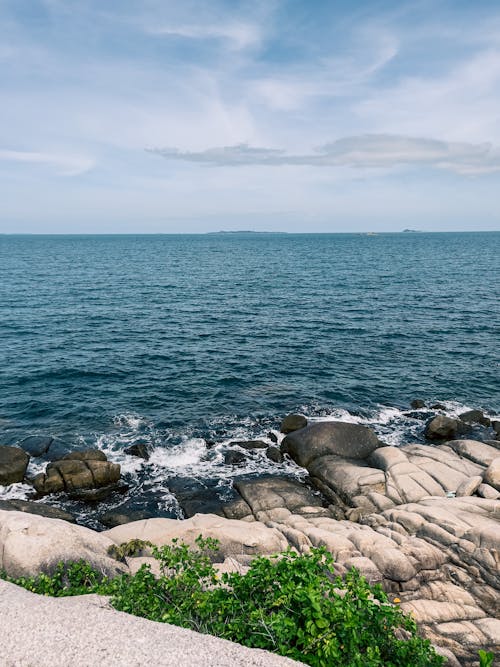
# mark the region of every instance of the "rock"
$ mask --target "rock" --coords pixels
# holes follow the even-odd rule
[[[320,496],[314,493],[304,484],[289,478],[273,476],[267,476],[260,478],[234,482],[234,487],[251,509],[254,516],[260,521],[260,512],[269,512],[276,509],[284,509],[292,513],[300,514],[303,508],[322,508],[322,500]]]
[[[485,472],[484,477],[484,482],[495,488],[498,491],[500,491],[500,457],[497,457],[491,462]]]
[[[271,441],[272,442],[276,444],[278,442],[278,438],[276,434],[274,432],[270,431],[271,432],[268,432],[267,436]]]
[[[124,494],[131,488],[126,484],[119,482],[112,484],[96,488],[88,488],[76,489],[68,493],[69,498],[72,500],[76,500],[88,503],[96,503],[107,499],[114,494]]]
[[[136,510],[126,509],[122,510],[118,507],[108,511],[99,516],[100,523],[109,528],[137,521],[154,518],[154,514],[145,510]]]
[[[250,520],[254,520],[250,506],[240,497],[239,497],[229,503],[224,504],[222,508],[222,512],[225,517],[229,519]]]
[[[10,577],[35,576],[41,573],[52,573],[59,562],[86,560],[91,566],[107,575],[112,576],[127,571],[126,567],[108,555],[108,549],[115,543],[101,533],[57,519],[53,519],[22,512],[0,510],[0,570],[5,570]]]
[[[222,514],[222,502],[219,496],[219,490],[217,487],[217,480],[203,481],[186,477],[178,477],[168,480],[168,488],[174,494],[181,509],[185,517],[191,517],[198,513]]]
[[[276,463],[282,463],[284,459],[283,455],[278,447],[274,446],[269,446],[266,451],[266,455],[268,459]]]
[[[287,434],[305,427],[308,425],[308,421],[306,417],[302,415],[296,414],[290,414],[285,417],[282,421],[280,427],[280,432],[286,434]]]
[[[460,420],[468,424],[480,424],[484,426],[489,427],[491,423],[489,418],[484,415],[482,411],[478,410],[470,410],[460,414],[459,417]]]
[[[12,499],[7,501],[0,500],[0,510],[11,511],[19,511],[46,517],[51,518],[60,519],[72,523],[76,522],[75,517],[71,514],[56,507],[40,503],[17,499]]]
[[[69,453],[63,456],[61,460],[91,461],[108,461],[105,453],[98,449],[89,449],[85,450],[74,451]]]
[[[487,467],[495,458],[499,457],[499,452],[497,448],[475,440],[462,439],[460,440],[454,440],[446,442],[446,446],[450,448],[462,457],[464,457],[477,464]]]
[[[231,450],[224,454],[224,463],[227,465],[239,465],[245,462],[247,459],[246,455],[242,452]]]
[[[426,438],[432,440],[446,440],[453,439],[458,435],[462,428],[459,420],[442,415],[438,415],[427,422],[424,433]]]
[[[459,486],[456,491],[456,497],[461,497],[472,496],[477,490],[483,481],[481,476],[475,476],[467,480],[464,480]]]
[[[23,481],[29,461],[29,457],[27,453],[18,447],[4,446],[0,445],[0,484],[5,486]]]
[[[436,403],[432,405],[431,404],[431,409],[436,410],[446,410],[446,406],[444,404],[440,403]]]
[[[150,455],[146,444],[141,443],[137,443],[128,447],[124,449],[124,452],[129,455],[134,456],[141,458],[145,460],[149,460]]]
[[[101,459],[102,452],[90,454],[86,453],[74,453],[68,458],[48,464],[45,473],[41,473],[33,479],[33,484],[37,492],[43,495],[53,493],[65,491],[70,493],[80,489],[93,489],[112,485],[120,480],[120,465],[112,463]],[[77,456],[85,456],[85,459],[75,458]],[[87,458],[93,456],[97,458]]]
[[[29,436],[20,443],[21,448],[33,457],[42,457],[51,460],[56,460],[61,458],[65,455],[69,448],[68,445],[61,440],[50,436]]]
[[[249,440],[247,441],[233,441],[229,443],[229,446],[237,446],[247,450],[254,449],[265,449],[269,446],[266,442],[259,440]]]
[[[270,528],[259,522],[244,522],[233,520],[210,514],[198,514],[183,521],[158,518],[130,523],[105,531],[101,535],[112,540],[115,544],[119,545],[132,539],[138,539],[149,541],[158,546],[171,543],[174,538],[190,546],[195,546],[196,538],[201,535],[205,538],[213,538],[218,540],[220,544],[220,549],[216,556],[216,562],[222,562],[228,557],[233,557],[240,561],[242,556],[270,555],[278,553],[287,548],[288,544],[286,540],[278,530]]]
[[[332,421],[317,423],[291,433],[284,438],[281,445],[281,451],[290,455],[299,465],[306,467],[314,460],[320,457],[328,455],[334,455],[356,459],[365,459],[380,445],[375,433],[369,428],[355,424]]]
[[[425,403],[426,402],[421,399],[413,399],[410,404],[411,408],[416,410],[421,409],[426,407]]]
[[[491,426],[493,429],[493,430],[497,436],[500,436],[500,421],[498,420],[494,420],[492,421],[491,422]]]
[[[20,442],[20,447],[32,457],[38,457],[42,456],[47,453],[51,444],[54,440],[54,438],[47,436],[29,436]]]
[[[491,500],[496,500],[500,498],[500,491],[498,491],[493,487],[487,484],[482,484],[477,488],[477,493],[480,497]]]

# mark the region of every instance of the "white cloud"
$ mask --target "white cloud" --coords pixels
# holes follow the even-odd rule
[[[47,166],[53,168],[59,174],[65,176],[74,176],[79,175],[88,171],[95,165],[95,161],[91,158],[79,155],[57,154],[39,152],[19,151],[0,149],[0,160],[4,161]]]
[[[242,22],[237,22],[233,23],[208,25],[204,24],[190,24],[174,26],[153,26],[146,28],[149,34],[170,37],[181,37],[191,39],[203,40],[210,39],[218,39],[226,41],[232,49],[240,50],[259,45],[261,41],[261,31],[259,26],[255,24]]]
[[[500,171],[500,150],[487,143],[477,145],[468,143],[446,142],[433,139],[380,134],[346,137],[324,145],[311,154],[288,154],[283,150],[271,148],[258,148],[240,144],[234,146],[210,148],[199,152],[157,148],[149,150],[171,160],[181,160],[220,166],[260,165],[264,166],[303,165],[322,167],[344,166],[359,168],[388,168],[401,165],[426,166],[445,169],[461,174],[472,174],[490,173]]]

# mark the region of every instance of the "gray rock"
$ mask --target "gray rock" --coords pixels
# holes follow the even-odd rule
[[[460,424],[459,420],[443,415],[438,415],[427,422],[424,433],[426,438],[432,440],[443,440],[454,439],[463,429]]]
[[[432,405],[431,404],[431,409],[436,410],[446,410],[446,406],[444,404],[440,403],[436,403]]]
[[[107,499],[114,494],[121,494],[125,493],[129,490],[129,486],[120,482],[96,488],[90,488],[76,489],[68,494],[70,499],[91,503],[96,503]]]
[[[421,399],[415,399],[413,400],[412,400],[410,405],[412,409],[420,409],[425,408],[425,401],[424,401]]]
[[[145,460],[149,460],[150,455],[146,444],[138,443],[124,449],[124,451],[126,454],[142,458]]]
[[[455,493],[456,497],[463,497],[472,496],[477,490],[483,481],[481,476],[475,476],[466,480],[459,485]]]
[[[477,494],[481,497],[490,500],[496,500],[500,498],[500,492],[493,487],[488,484],[483,483],[479,486],[477,490]]]
[[[316,423],[286,436],[282,442],[281,449],[283,453],[288,453],[299,465],[306,467],[315,459],[327,455],[334,455],[356,459],[366,459],[379,445],[379,441],[375,433],[370,429],[364,426],[336,421]]]
[[[56,507],[40,503],[17,499],[12,499],[8,501],[4,501],[0,500],[0,510],[11,511],[19,511],[46,517],[49,518],[60,519],[72,523],[76,522],[75,517],[69,513]]]
[[[492,427],[497,436],[500,436],[500,421],[498,420],[493,420],[491,423],[491,427]]]
[[[224,458],[224,463],[227,465],[240,465],[244,463],[247,459],[246,455],[242,452],[232,450],[225,453]]]
[[[268,447],[268,443],[260,440],[248,440],[246,441],[234,441],[230,442],[229,446],[237,446],[247,450],[254,449],[265,449]]]
[[[4,446],[0,445],[0,485],[8,485],[23,481],[29,461],[29,457],[27,453],[18,447]]]
[[[468,424],[480,424],[487,427],[491,425],[490,419],[485,416],[482,411],[478,410],[469,410],[459,415],[459,419],[464,422]]]
[[[70,493],[80,489],[93,489],[108,486],[119,481],[120,477],[120,465],[109,462],[101,458],[102,452],[89,453],[81,452],[73,454],[68,458],[48,464],[45,473],[38,474],[33,480],[33,485],[38,493],[43,495],[65,491]],[[76,456],[88,457],[83,459]]]
[[[42,456],[48,452],[50,446],[54,440],[54,438],[49,436],[30,436],[21,441],[20,446],[23,450],[33,457],[38,457]]]
[[[267,436],[271,441],[272,442],[276,444],[278,442],[278,438],[276,434],[274,432],[270,431],[271,432],[268,432]]]
[[[301,429],[307,426],[308,422],[306,417],[302,415],[296,414],[290,414],[285,417],[282,421],[280,427],[280,431],[285,434]]]
[[[89,449],[85,450],[74,451],[69,453],[63,456],[61,460],[91,461],[108,461],[105,453],[98,449]]]
[[[154,514],[145,510],[133,510],[126,508],[122,510],[119,506],[102,514],[99,518],[100,523],[109,528],[113,528],[116,526],[123,525],[132,522],[147,519],[154,518]]]
[[[268,459],[276,463],[280,463],[283,462],[283,455],[278,447],[274,446],[269,446],[266,451],[266,455]]]

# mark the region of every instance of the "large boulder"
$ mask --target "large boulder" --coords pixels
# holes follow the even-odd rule
[[[328,455],[334,455],[354,459],[365,459],[380,445],[379,441],[375,433],[370,429],[362,425],[332,421],[317,423],[291,433],[284,438],[281,445],[282,452],[290,455],[299,465],[306,467],[317,458]]]
[[[8,485],[23,481],[29,461],[29,456],[21,449],[17,447],[7,446],[0,446],[0,485]]]
[[[427,422],[424,433],[425,437],[430,440],[447,440],[454,439],[459,434],[465,432],[465,424],[456,419],[443,415],[438,415]]]
[[[38,474],[33,480],[33,485],[38,493],[43,495],[65,491],[70,493],[80,489],[94,489],[115,484],[120,478],[120,465],[109,462],[100,450],[88,450],[83,452],[75,452],[58,461],[50,463],[47,467],[45,473]]]
[[[461,421],[470,424],[480,424],[484,426],[489,427],[491,423],[490,419],[484,415],[482,411],[473,409],[475,410],[469,410],[460,414],[459,417]]]
[[[35,576],[42,572],[52,573],[59,562],[69,562],[84,559],[93,567],[109,576],[127,571],[126,567],[109,556],[108,550],[113,544],[112,540],[101,533],[57,519],[52,519],[23,512],[0,510],[0,570],[4,570],[10,577]]]
[[[69,448],[65,442],[57,438],[49,436],[32,435],[34,436],[29,436],[20,442],[20,447],[32,457],[42,457],[49,460],[57,460],[62,458]]]
[[[280,427],[281,433],[287,434],[300,429],[305,428],[308,424],[307,418],[305,416],[298,414],[290,414],[285,417],[282,421]]]
[[[212,514],[199,514],[183,521],[171,519],[157,518],[138,521],[115,527],[101,534],[119,545],[134,539],[149,541],[156,545],[170,544],[174,538],[190,546],[195,546],[197,538],[201,535],[205,538],[213,538],[219,540],[220,548],[216,558],[221,563],[228,557],[247,560],[249,556],[276,554],[287,548],[288,544],[286,540],[279,531],[273,528],[269,528],[262,523],[256,521],[251,523],[228,519]]]
[[[500,491],[500,457],[497,457],[491,462],[485,472],[484,477],[484,482],[489,485],[493,487],[498,491]]]

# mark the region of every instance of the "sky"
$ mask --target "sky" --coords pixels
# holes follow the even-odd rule
[[[235,230],[321,232],[428,230],[500,230],[500,2],[496,0],[349,0],[135,0],[0,0],[0,233],[166,233]]]

